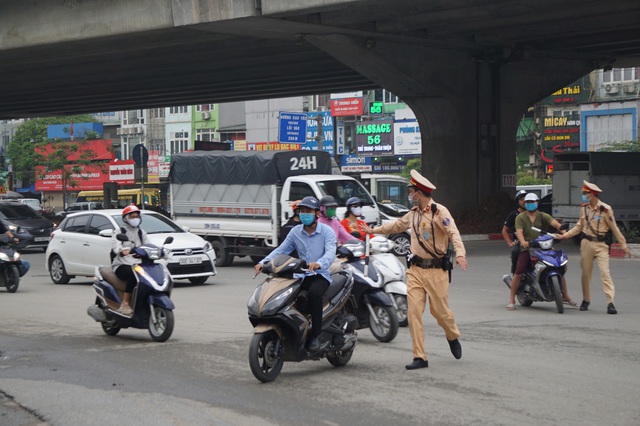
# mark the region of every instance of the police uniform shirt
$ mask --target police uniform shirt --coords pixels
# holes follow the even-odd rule
[[[613,212],[610,206],[599,199],[597,203],[593,208],[590,203],[584,203],[581,207],[579,220],[576,226],[563,235],[566,238],[570,238],[582,232],[590,238],[603,237],[610,229],[616,239],[620,244],[623,249],[626,248],[626,240],[615,223]]]

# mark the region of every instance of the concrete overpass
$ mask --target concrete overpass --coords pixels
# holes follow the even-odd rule
[[[640,3],[636,0],[429,0],[35,0],[27,2],[0,0],[0,118],[27,117],[278,97],[378,87],[388,88],[411,106],[420,121],[423,139],[428,145],[423,154],[423,171],[439,188],[436,197],[454,209],[474,207],[485,197],[502,189],[502,175],[514,173],[514,137],[519,119],[528,106],[597,67],[640,66]]]

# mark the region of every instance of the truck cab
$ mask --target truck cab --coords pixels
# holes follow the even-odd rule
[[[306,196],[313,196],[319,199],[328,195],[332,196],[336,199],[338,206],[336,215],[339,220],[343,219],[346,212],[346,201],[352,197],[357,197],[361,199],[363,204],[363,220],[372,226],[380,223],[380,216],[378,208],[374,200],[362,184],[353,178],[341,175],[302,175],[289,177],[284,183],[280,197],[282,209],[281,223],[285,222],[294,214],[290,206],[295,200],[300,200]]]

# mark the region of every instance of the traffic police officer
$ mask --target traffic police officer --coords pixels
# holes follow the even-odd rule
[[[598,186],[584,180],[582,189],[583,195],[583,202],[579,220],[576,226],[562,235],[554,235],[559,239],[567,239],[577,235],[582,232],[582,239],[580,247],[581,253],[581,266],[582,272],[581,279],[583,295],[583,300],[579,310],[587,311],[591,300],[590,285],[594,258],[600,271],[603,289],[608,301],[607,314],[618,314],[614,304],[615,288],[610,274],[609,261],[609,245],[612,241],[608,237],[612,233],[620,244],[625,255],[629,256],[630,254],[625,238],[620,231],[615,221],[615,217],[611,207],[600,200],[599,196],[602,191]]]
[[[448,306],[449,273],[453,266],[448,252],[449,242],[453,243],[456,255],[455,263],[460,265],[463,270],[467,270],[466,252],[454,220],[446,207],[435,203],[430,195],[436,187],[427,179],[415,170],[412,170],[409,188],[409,201],[418,204],[399,220],[372,229],[373,233],[382,234],[393,234],[411,229],[411,254],[408,263],[407,277],[408,285],[408,318],[413,348],[413,361],[405,367],[411,369],[429,367],[424,346],[424,332],[422,319],[428,295],[431,314],[444,330],[453,356],[457,359],[461,358],[462,350],[458,339],[460,335],[453,313]]]

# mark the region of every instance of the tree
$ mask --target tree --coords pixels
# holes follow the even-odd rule
[[[11,164],[15,178],[22,181],[23,186],[28,186],[36,181],[35,172],[35,168],[37,164],[34,158],[36,144],[47,141],[47,126],[55,124],[60,124],[84,122],[94,122],[96,121],[91,115],[83,115],[65,116],[29,119],[18,127],[14,136],[8,145],[6,153],[7,162]]]
[[[599,151],[615,151],[636,152],[640,152],[640,139],[634,141],[628,140],[629,141],[609,142],[605,143],[604,147],[600,148]]]
[[[421,157],[417,157],[419,158],[412,158],[407,161],[407,164],[403,169],[401,176],[407,179],[410,179],[410,173],[412,169],[414,169],[421,173],[422,173],[421,166]]]

